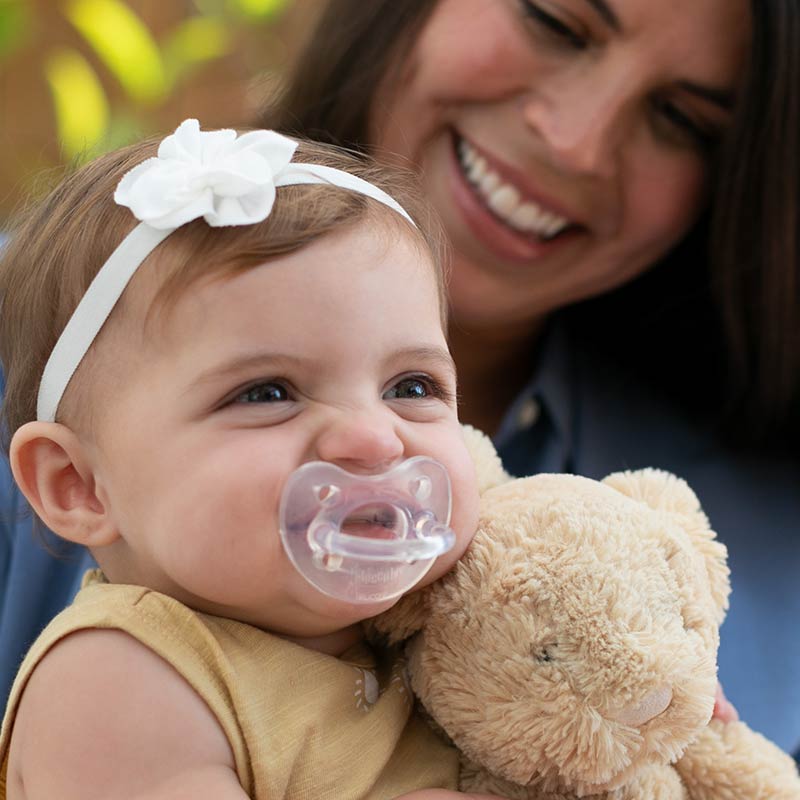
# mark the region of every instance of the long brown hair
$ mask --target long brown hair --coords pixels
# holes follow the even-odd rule
[[[325,8],[308,43],[297,57],[279,100],[264,109],[258,121],[260,127],[270,127],[367,152],[371,148],[368,139],[368,120],[379,86],[395,66],[399,66],[434,7],[436,0],[332,0]]]
[[[637,345],[648,348],[646,362],[657,366],[649,377],[668,390],[683,386],[681,399],[695,403],[704,397],[704,411],[714,413],[725,408],[733,430],[757,440],[797,438],[800,428],[800,257],[798,246],[800,174],[800,4],[795,0],[751,0],[752,43],[748,69],[731,129],[717,156],[711,208],[694,230],[657,271],[655,279],[647,277],[604,298],[588,301],[570,313],[581,314],[596,336],[598,317],[609,334],[608,346],[617,349],[620,333],[630,345],[622,356],[643,364]],[[279,101],[262,111],[261,124],[369,151],[368,119],[380,86],[407,53],[435,5],[435,0],[329,0],[309,43],[299,55]],[[664,311],[670,304],[677,313],[694,317],[676,324],[675,315]],[[654,331],[654,307],[662,309],[660,327]],[[647,328],[647,336],[639,336],[630,326],[637,324]]]
[[[759,433],[767,434],[793,415],[796,434],[800,409],[800,202],[800,27],[800,5],[794,0],[752,0],[753,44],[742,99],[720,170],[710,244],[712,276],[730,346],[731,387]]]

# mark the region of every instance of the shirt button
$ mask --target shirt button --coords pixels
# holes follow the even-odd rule
[[[535,424],[539,417],[541,412],[541,408],[539,402],[532,397],[526,400],[521,406],[517,414],[516,421],[517,431],[523,431],[529,429]]]

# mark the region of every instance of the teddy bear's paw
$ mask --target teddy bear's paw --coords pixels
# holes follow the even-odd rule
[[[664,765],[651,765],[643,767],[629,783],[615,790],[588,794],[566,790],[559,791],[550,786],[549,790],[543,788],[543,784],[523,786],[495,776],[462,755],[459,785],[460,790],[466,792],[486,793],[513,800],[690,800],[682,782],[673,767]]]
[[[723,723],[713,719],[709,725],[675,765],[694,800],[800,800],[800,778],[795,762],[774,744],[742,722]]]
[[[530,800],[530,795],[525,787],[508,781],[492,774],[462,755],[461,759],[459,779],[459,791],[483,794],[491,794],[511,800]]]
[[[538,786],[525,786],[509,781],[491,773],[462,755],[461,760],[459,780],[459,791],[482,794],[487,794],[512,800],[577,800],[578,796],[570,792],[546,791]],[[581,800],[607,800],[607,794],[587,796]]]
[[[608,795],[608,800],[688,800],[690,797],[680,777],[673,767],[669,765],[647,765],[638,770],[635,776],[626,784]]]

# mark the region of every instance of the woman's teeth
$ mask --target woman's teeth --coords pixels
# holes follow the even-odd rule
[[[485,159],[462,138],[458,144],[459,159],[464,173],[470,183],[494,214],[507,224],[519,231],[532,234],[545,239],[552,238],[569,226],[570,222],[566,218],[544,209],[536,203],[529,200],[522,201],[521,193],[513,185],[503,182],[499,175],[490,169]]]

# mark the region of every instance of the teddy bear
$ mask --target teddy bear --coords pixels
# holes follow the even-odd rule
[[[711,719],[717,679],[716,654],[730,587],[725,553],[689,485],[671,474],[651,469],[611,475],[600,482],[572,475],[546,474],[513,480],[506,474],[488,438],[469,431],[480,482],[481,512],[477,532],[467,552],[448,575],[406,598],[370,623],[370,635],[405,645],[410,684],[431,722],[461,753],[460,790],[492,793],[515,800],[565,800],[569,798],[687,800],[787,800],[800,798],[800,779],[793,759],[742,722],[724,724]]]

